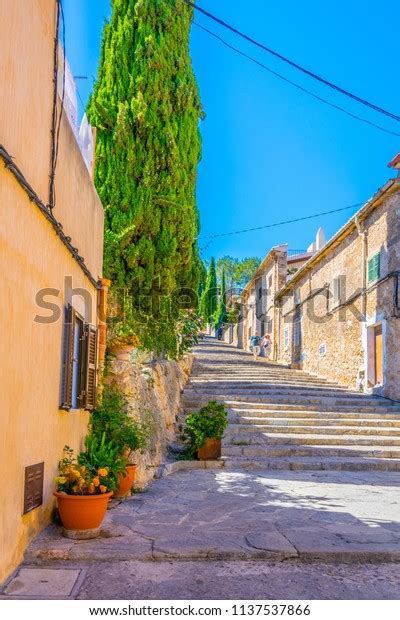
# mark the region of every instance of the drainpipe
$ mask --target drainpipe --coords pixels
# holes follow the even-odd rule
[[[358,234],[362,237],[362,296],[362,314],[365,322],[366,318],[366,297],[367,275],[367,254],[368,250],[367,243],[368,241],[367,236],[367,232],[365,229],[365,225],[360,221],[358,216],[356,216],[354,221],[357,229]]]

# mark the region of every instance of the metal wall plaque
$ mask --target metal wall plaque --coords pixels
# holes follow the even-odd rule
[[[44,468],[44,462],[43,462],[25,468],[24,498],[23,515],[42,505],[43,501]]]

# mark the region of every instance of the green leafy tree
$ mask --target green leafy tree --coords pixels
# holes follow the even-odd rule
[[[211,258],[210,264],[207,276],[206,285],[200,301],[200,314],[207,322],[211,323],[213,319],[212,318],[217,310],[218,296],[217,280],[215,259]]]
[[[245,258],[241,260],[227,255],[217,260],[216,266],[218,281],[222,283],[222,274],[225,273],[227,289],[229,290],[235,287],[243,288],[251,278],[254,273],[260,264],[260,259],[256,257]]]
[[[239,261],[236,267],[234,275],[235,285],[241,288],[244,288],[260,265],[260,259],[256,257],[250,257]]]
[[[229,290],[235,286],[235,274],[237,267],[239,263],[238,259],[227,255],[217,260],[216,267],[218,280],[221,282],[223,272],[225,275],[226,283]]]
[[[185,288],[197,291],[200,267],[197,242],[199,220],[195,197],[197,166],[200,158],[201,146],[198,124],[203,113],[189,53],[189,36],[193,10],[182,0],[112,0],[112,16],[104,28],[98,76],[88,108],[89,120],[97,129],[95,183],[105,209],[105,242],[104,273],[112,280],[114,289],[123,290],[132,298],[133,310],[142,313],[142,338],[148,342],[154,339],[153,329],[160,331],[160,320],[166,333],[164,347],[172,348],[178,312],[165,312],[165,299],[178,289]]]

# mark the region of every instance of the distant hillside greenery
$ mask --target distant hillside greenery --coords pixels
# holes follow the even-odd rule
[[[88,107],[89,120],[97,129],[95,184],[105,209],[105,243],[104,274],[112,280],[114,291],[127,291],[134,320],[140,313],[140,340],[150,348],[172,350],[179,318],[176,300],[182,287],[197,292],[202,271],[197,244],[199,220],[195,197],[197,170],[201,152],[199,121],[203,115],[197,84],[193,72],[189,49],[189,36],[193,10],[182,0],[112,0],[112,17],[104,28],[98,76]],[[194,295],[185,305],[196,305]],[[169,297],[174,293],[175,302],[170,304]]]

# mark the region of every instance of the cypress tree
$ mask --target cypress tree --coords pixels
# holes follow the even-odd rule
[[[202,294],[205,289],[207,276],[207,270],[206,266],[202,260],[200,260],[199,269],[199,275],[198,296],[198,300],[200,301]]]
[[[226,322],[227,318],[226,303],[226,283],[225,272],[223,269],[222,273],[218,307],[215,316],[215,326],[217,329],[219,325]]]
[[[97,129],[95,184],[105,209],[105,245],[104,272],[112,281],[115,289],[125,289],[131,297],[133,310],[143,309],[146,315],[156,321],[162,314],[162,300],[181,287],[187,287],[197,292],[200,262],[197,244],[199,221],[195,198],[197,167],[200,157],[201,145],[198,125],[202,110],[189,52],[189,36],[193,10],[182,0],[112,0],[112,16],[104,28],[98,76],[88,108],[89,120]]]
[[[221,281],[220,296],[220,303],[222,303],[225,307],[226,301],[226,283],[225,270],[223,270],[222,275]]]
[[[218,296],[217,281],[215,259],[211,257],[205,288],[200,303],[200,313],[206,321],[210,323],[217,308],[217,294]]]

